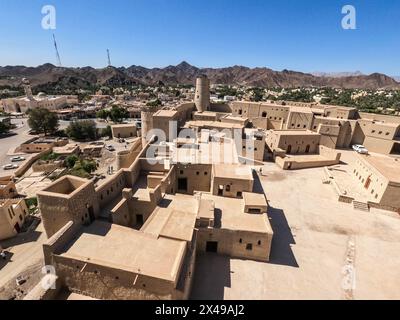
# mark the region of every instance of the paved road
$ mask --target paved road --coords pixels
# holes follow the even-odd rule
[[[34,137],[33,135],[29,135],[29,131],[30,129],[27,123],[28,119],[25,118],[21,119],[12,119],[12,123],[18,127],[12,131],[13,135],[7,136],[9,137],[0,138],[0,176],[12,175],[16,170],[4,170],[3,166],[11,163],[11,159],[14,155],[7,155],[12,153],[14,149],[18,147],[21,144]],[[71,121],[60,121],[59,129],[66,129],[69,125]],[[101,122],[96,120],[97,127],[101,129],[106,127],[108,123]],[[22,155],[27,159],[32,155]],[[19,162],[18,165],[22,165],[22,162]]]
[[[29,127],[27,124],[27,119],[26,118],[22,119],[13,119],[12,122],[18,127],[11,132],[15,135],[7,136],[9,137],[0,138],[0,175],[10,175],[16,170],[3,170],[3,166],[11,163],[12,155],[7,154],[12,151],[21,144],[26,141],[34,137],[34,136],[29,135]],[[29,157],[29,155],[27,156],[24,155],[25,158]],[[16,164],[21,165],[21,162]]]

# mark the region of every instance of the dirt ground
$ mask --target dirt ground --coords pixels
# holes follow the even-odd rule
[[[15,237],[8,240],[1,241],[0,244],[7,252],[7,260],[0,260],[0,300],[7,299],[21,299],[37,284],[43,275],[40,270],[44,264],[43,255],[43,244],[47,239],[41,222],[35,229],[26,233],[22,233]],[[16,278],[22,275],[27,281],[21,286],[16,286]]]
[[[43,262],[38,262],[33,265],[29,267],[19,274],[17,275],[22,277],[26,282],[21,285],[17,285],[15,279],[11,279],[4,285],[0,289],[0,300],[22,300],[40,281],[43,276],[42,272]]]
[[[263,189],[267,196],[270,206],[268,214],[274,233],[270,263],[264,263],[235,259],[209,254],[203,254],[198,257],[192,294],[192,299],[291,299],[295,300],[304,299],[400,299],[400,227],[400,218],[397,214],[375,209],[368,213],[354,210],[351,205],[338,202],[332,186],[323,184],[324,175],[323,168],[294,171],[282,171],[274,164],[266,164],[265,169],[266,175],[261,177],[257,187]],[[349,153],[345,157],[350,163],[353,156]]]

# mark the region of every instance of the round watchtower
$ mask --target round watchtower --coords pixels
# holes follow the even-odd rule
[[[198,77],[196,81],[196,86],[195,101],[194,101],[198,112],[203,112],[209,110],[210,106],[210,82],[206,75],[201,75],[203,76]]]
[[[146,144],[147,144],[151,137],[147,136],[149,132],[153,129],[153,117],[154,113],[158,110],[154,107],[149,107],[147,106],[142,108],[141,113],[141,130],[142,144],[142,148],[144,148]]]

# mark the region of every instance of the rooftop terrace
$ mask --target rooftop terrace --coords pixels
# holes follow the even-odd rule
[[[93,263],[117,268],[132,272],[163,279],[170,281],[176,281],[178,277],[178,271],[185,252],[185,242],[161,237],[157,238],[152,235],[121,226],[99,221],[96,221],[88,227],[83,228],[76,237],[65,249],[62,256],[85,261],[89,259]]]

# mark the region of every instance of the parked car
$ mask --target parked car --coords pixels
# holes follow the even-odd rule
[[[25,161],[25,158],[20,156],[18,156],[11,158],[12,163],[13,162],[16,162]]]
[[[16,169],[20,166],[13,164],[8,164],[2,167],[4,168],[2,169],[7,170],[11,170]]]
[[[353,145],[352,147],[354,151],[355,151],[361,154],[367,154],[369,153],[367,149],[362,145]]]
[[[1,245],[0,247],[0,258],[4,260],[8,259],[7,258],[7,252],[1,248]]]
[[[111,145],[109,145],[105,147],[107,150],[113,152],[111,151],[115,151],[115,148]]]
[[[26,281],[25,277],[21,276],[19,276],[16,278],[16,282],[17,286],[20,286],[24,284],[25,282],[26,284],[27,279]]]

